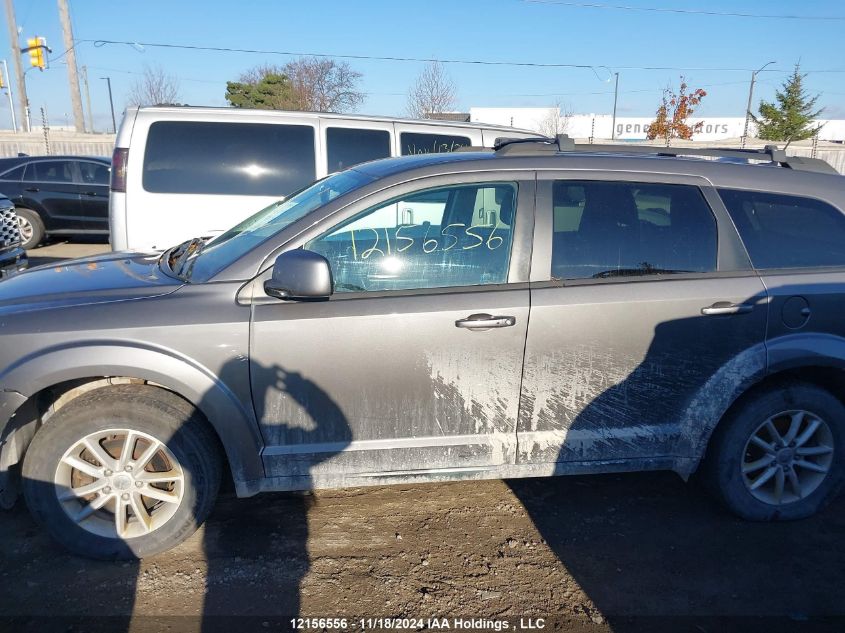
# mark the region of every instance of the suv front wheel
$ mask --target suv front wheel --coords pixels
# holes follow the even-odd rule
[[[210,512],[220,483],[221,459],[216,439],[193,407],[172,393],[146,385],[119,385],[95,389],[74,399],[45,423],[28,448],[23,467],[24,493],[31,512],[53,537],[73,552],[87,557],[111,559],[140,558],[169,549],[193,534]]]
[[[22,246],[25,250],[29,250],[38,246],[43,240],[45,236],[45,229],[43,221],[37,212],[19,206],[16,210],[22,242]]]
[[[732,511],[741,517],[752,520],[791,520],[807,517],[815,513],[837,494],[845,475],[845,406],[829,392],[810,384],[795,383],[755,393],[740,403],[718,427],[709,447],[705,465],[705,475],[710,486]]]

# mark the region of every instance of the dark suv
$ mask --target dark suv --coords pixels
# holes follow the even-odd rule
[[[0,196],[0,279],[10,276],[26,268],[27,262],[26,254],[21,245],[21,239],[17,217],[13,203],[5,197]]]
[[[764,152],[575,147],[563,139],[503,143],[494,151],[415,156],[368,163],[326,178],[255,215],[212,241],[190,240],[159,255],[115,253],[29,271],[0,283],[0,415],[4,499],[14,499],[19,477],[32,514],[64,545],[82,554],[101,557],[142,556],[169,548],[188,536],[209,514],[224,469],[241,497],[267,491],[432,481],[666,469],[703,478],[732,511],[752,521],[809,517],[837,493],[845,471],[845,181],[824,162]],[[707,154],[707,161],[677,155],[685,153]]]
[[[68,156],[51,156],[33,157],[21,157],[0,159],[0,192],[13,201],[16,207],[25,249],[37,247],[47,234],[64,235],[109,235],[108,217],[110,160],[105,158]]]

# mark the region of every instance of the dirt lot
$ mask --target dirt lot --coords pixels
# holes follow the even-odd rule
[[[96,626],[120,630],[281,630],[287,616],[452,616],[508,618],[513,628],[521,616],[546,617],[547,627],[585,631],[724,630],[793,630],[802,625],[841,627],[845,613],[845,549],[845,499],[839,499],[818,518],[790,524],[750,524],[734,519],[693,487],[666,473],[502,482],[465,482],[321,492],[314,496],[268,495],[242,500],[224,496],[206,527],[175,551],[136,563],[93,562],[66,555],[37,529],[22,506],[6,514],[0,524],[0,581],[4,588],[0,613],[17,630],[67,630],[67,619],[29,616],[80,616],[84,631]],[[255,616],[234,622],[217,616],[233,614]],[[88,620],[90,614],[115,616],[105,620]]]
[[[520,618],[544,618],[546,630],[611,631],[790,631],[802,628],[845,630],[845,498],[841,498],[817,518],[790,524],[749,524],[731,517],[696,488],[667,473],[502,482],[465,482],[321,492],[313,496],[268,495],[242,500],[224,495],[206,526],[175,551],[136,563],[91,562],[65,554],[36,527],[21,504],[0,517],[0,628],[17,631],[262,631],[287,629],[292,614],[308,617],[452,617],[507,619],[511,629],[519,626]],[[71,245],[40,254],[57,258],[86,247],[105,249],[106,245]]]

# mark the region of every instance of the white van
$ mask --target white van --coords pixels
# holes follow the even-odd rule
[[[413,120],[355,115],[220,108],[174,107],[128,108],[118,132],[114,151],[110,200],[110,239],[113,250],[161,250],[192,237],[210,237],[228,228],[262,208],[324,176],[362,162],[392,156],[444,152],[467,146],[492,146],[496,137],[532,137],[538,133],[501,126],[434,120]]]

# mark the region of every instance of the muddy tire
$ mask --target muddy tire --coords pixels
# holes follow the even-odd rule
[[[118,385],[95,389],[76,398],[52,416],[36,434],[26,454],[22,470],[24,497],[33,516],[57,541],[76,554],[97,559],[139,559],[172,548],[193,534],[210,513],[220,484],[222,459],[217,440],[205,421],[190,404],[168,391],[145,385]]]
[[[801,383],[791,383],[753,394],[738,404],[719,425],[710,443],[704,465],[705,483],[728,508],[742,518],[758,521],[787,520],[801,519],[815,514],[838,493],[845,478],[845,406],[829,392],[813,385]]]
[[[45,228],[42,220],[38,213],[29,209],[20,207],[15,209],[18,219],[21,236],[22,247],[26,250],[32,249],[38,246],[43,240],[45,236]]]

